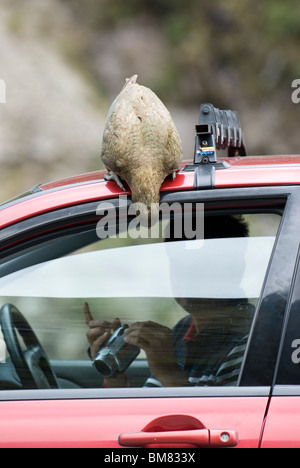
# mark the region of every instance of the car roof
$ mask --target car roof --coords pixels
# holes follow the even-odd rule
[[[269,181],[268,174],[272,168],[272,177],[277,173],[276,169],[280,166],[280,172],[283,168],[287,168],[286,175],[291,172],[291,168],[300,168],[300,155],[276,155],[274,156],[255,156],[222,158],[221,160],[225,161],[229,164],[231,171],[225,170],[216,180],[216,187],[235,186],[264,185],[268,185]],[[70,185],[97,181],[102,180],[106,171],[102,170],[78,175],[44,184],[39,186],[41,190],[47,190],[66,186]],[[190,188],[189,185],[194,176],[193,174],[189,177],[182,179],[182,169],[192,161],[182,161],[180,174],[181,179],[171,183],[171,179],[166,180],[162,186],[161,191],[168,191],[170,183],[173,189],[179,189],[182,185],[184,189],[193,188],[193,183]],[[272,185],[280,184],[277,176]],[[284,184],[289,182],[287,179],[286,183],[283,175],[282,179]],[[262,175],[258,180],[258,174]],[[300,182],[299,178],[296,179]]]
[[[114,181],[105,181],[103,177],[106,172],[102,170],[79,175],[35,186],[31,190],[12,199],[0,206],[0,224],[1,228],[31,216],[72,205],[80,203],[93,201],[102,199],[115,198],[121,195],[130,195],[130,190],[123,192]],[[222,158],[230,167],[215,171],[215,189],[221,188],[290,185],[300,184],[300,155],[277,155],[273,156],[254,156]],[[185,166],[192,161],[184,161],[181,166],[181,170],[177,174],[174,181],[169,176],[162,185],[161,192],[190,190],[194,190],[194,171],[184,171]]]

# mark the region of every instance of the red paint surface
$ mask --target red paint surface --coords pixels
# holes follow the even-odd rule
[[[130,191],[123,192],[114,181],[103,181],[104,170],[99,172],[84,174],[40,186],[43,191],[27,199],[22,199],[10,206],[0,209],[0,226],[3,227],[35,215],[80,203],[117,197],[123,195],[130,195]],[[259,157],[231,158],[227,160],[232,166],[228,169],[215,171],[215,189],[221,188],[290,185],[300,184],[300,156],[275,156],[273,157]],[[194,180],[194,172],[179,172],[173,182],[170,176],[163,182],[161,192],[188,190],[193,190]]]
[[[154,398],[148,399],[140,398],[77,400],[16,401],[6,402],[0,402],[1,423],[0,428],[0,447],[119,447],[118,438],[120,434],[140,431],[157,417],[169,415],[188,415],[198,419],[205,428],[234,430],[238,432],[238,447],[258,447],[263,417],[267,402],[267,397],[225,397],[221,398]]]

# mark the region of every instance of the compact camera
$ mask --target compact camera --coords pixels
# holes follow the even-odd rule
[[[101,374],[105,377],[113,377],[119,373],[123,373],[136,358],[140,352],[140,348],[124,342],[124,331],[129,326],[125,324],[114,332],[105,345],[98,353],[94,359],[93,364],[100,374]]]

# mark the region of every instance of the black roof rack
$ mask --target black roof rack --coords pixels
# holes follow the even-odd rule
[[[244,142],[243,135],[237,111],[216,109],[212,104],[201,104],[200,109],[199,121],[196,128],[194,160],[193,164],[189,164],[183,169],[186,171],[195,171],[194,188],[200,188],[202,189],[214,187],[214,171],[218,169],[225,169],[231,166],[224,161],[218,161],[217,156],[217,150],[228,150],[228,157],[241,156],[246,156],[246,150]]]

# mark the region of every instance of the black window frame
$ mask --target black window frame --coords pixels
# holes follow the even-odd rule
[[[300,235],[299,238],[299,249],[290,293],[288,303],[284,320],[279,352],[274,380],[274,387],[277,393],[283,395],[300,395],[300,362],[297,363],[293,361],[292,357],[294,353],[299,354],[297,351],[300,346],[293,347],[292,345],[294,341],[300,339],[300,262]]]

